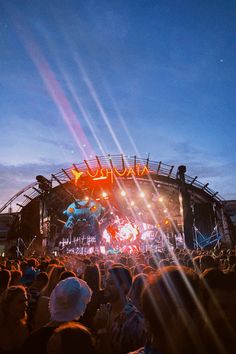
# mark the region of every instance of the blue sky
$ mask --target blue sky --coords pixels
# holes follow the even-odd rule
[[[227,199],[236,199],[236,105],[235,101],[236,87],[236,1],[212,0],[119,0],[55,1],[37,0],[0,1],[0,122],[1,126],[0,149],[0,206],[17,191],[34,180],[36,175],[55,173],[61,168],[98,154],[123,152],[128,155],[137,154],[143,158],[150,152],[151,159],[175,165],[186,164],[189,175],[198,175],[201,182],[210,182],[210,187]]]

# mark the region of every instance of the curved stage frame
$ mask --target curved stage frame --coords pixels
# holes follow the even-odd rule
[[[86,175],[90,171],[106,169],[117,172],[116,177],[117,180],[132,180],[133,176],[127,177],[123,172],[130,169],[136,171],[138,166],[145,167],[149,174],[136,176],[135,179],[139,182],[151,183],[155,188],[161,186],[167,189],[180,190],[181,183],[177,172],[173,166],[151,160],[148,158],[140,158],[135,156],[113,155],[106,156],[97,156],[93,159],[84,161],[69,167],[51,175],[49,180],[50,186],[50,190],[56,190],[58,188],[62,188],[66,189],[66,186],[75,180],[75,176],[72,170],[82,172]],[[213,205],[216,212],[217,210],[217,219],[220,220],[220,225],[216,224],[211,232],[214,237],[216,229],[218,234],[218,226],[220,227],[221,239],[229,248],[231,242],[226,218],[223,209],[223,199],[219,194],[208,187],[208,183],[204,184],[199,181],[197,176],[191,177],[185,174],[184,179],[184,185],[190,196],[191,200],[197,203],[207,203]],[[26,206],[35,200],[40,199],[43,193],[38,180],[24,188],[16,194],[0,209],[1,214],[9,207],[13,207],[18,206],[18,213],[22,212]],[[195,236],[197,236],[198,231],[195,227]],[[74,196],[72,194],[72,201]]]
[[[94,159],[89,160],[85,160],[81,163],[75,164],[69,167],[51,175],[51,179],[52,187],[55,187],[60,184],[64,184],[75,178],[72,173],[72,169],[77,169],[84,172],[89,169],[94,170],[98,168],[115,168],[122,173],[125,168],[134,167],[138,164],[147,166],[150,171],[151,178],[157,182],[170,185],[178,185],[177,177],[173,166],[164,163],[160,161],[159,162],[153,161],[148,158],[139,158],[135,156],[113,155],[109,155],[107,156],[98,156]],[[185,180],[189,190],[203,201],[214,202],[219,203],[223,202],[223,198],[219,194],[208,187],[209,184],[204,184],[198,181],[198,176],[192,177],[185,175]],[[18,206],[18,212],[30,202],[30,201],[42,194],[37,187],[39,182],[34,182],[25,187],[17,193],[0,208],[0,213],[6,210],[8,206],[14,205]]]

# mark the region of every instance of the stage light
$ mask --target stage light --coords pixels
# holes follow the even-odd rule
[[[142,215],[141,211],[140,213],[139,211],[138,215]]]
[[[163,197],[160,197],[158,198],[159,202],[163,202]]]
[[[131,206],[133,206],[135,205],[134,201],[131,201],[130,205],[131,203]]]
[[[165,225],[168,225],[169,224],[169,220],[167,218],[164,222]]]
[[[92,178],[92,180],[97,181],[101,180],[105,180],[109,177],[105,176],[100,176],[102,177],[99,177],[95,178],[97,177]]]
[[[100,246],[101,255],[102,254],[106,254],[106,250],[105,246]]]
[[[94,200],[99,201],[100,201],[100,198],[97,198]]]
[[[164,213],[167,213],[169,211],[166,209],[164,209]]]
[[[145,197],[145,193],[143,192],[141,192],[140,195],[140,197],[144,198]]]
[[[103,192],[102,195],[103,199],[104,198],[108,196],[108,193],[107,192]]]
[[[97,209],[97,205],[93,205],[90,209],[91,212],[95,212]]]
[[[110,214],[111,215],[115,214],[111,211]]]
[[[52,186],[52,182],[48,180],[48,179],[41,175],[37,175],[39,176],[36,176],[36,179],[38,183],[39,189],[41,189],[42,192],[49,193],[50,189],[51,191]]]
[[[123,189],[121,192],[121,196],[124,197],[126,196],[126,193]]]
[[[151,208],[151,204],[148,204],[147,207],[150,208]]]
[[[84,199],[86,200],[84,201],[88,201],[89,199],[89,197],[87,195]]]

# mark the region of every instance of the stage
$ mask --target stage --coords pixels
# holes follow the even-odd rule
[[[21,238],[25,244],[28,252],[34,249],[41,253],[50,252],[82,254],[96,252],[104,253],[113,252],[135,252],[154,251],[169,248],[183,247],[193,249],[199,248],[214,247],[221,242],[229,247],[231,242],[227,219],[224,213],[222,200],[219,194],[209,189],[208,184],[201,184],[196,177],[187,176],[185,166],[180,166],[175,170],[174,166],[141,158],[118,155],[114,156],[108,155],[79,163],[53,174],[48,178],[38,174],[35,182],[20,192],[7,203],[4,208],[14,203],[19,207],[14,226],[9,233],[9,240]]]

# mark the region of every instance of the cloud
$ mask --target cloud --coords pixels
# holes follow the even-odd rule
[[[60,146],[61,148],[62,146],[64,150],[68,150],[70,152],[74,150],[75,148],[75,144],[71,144],[63,142],[57,141],[53,139],[48,138],[41,136],[37,137],[36,136],[36,140],[39,142],[44,143],[51,145],[52,145],[58,148]]]
[[[197,162],[192,162],[190,165],[191,169],[191,173],[204,177],[211,178],[224,178],[228,177],[229,178],[233,178],[236,174],[236,163],[234,162],[225,162],[219,163],[221,162],[201,161],[195,161]]]
[[[204,154],[203,150],[191,144],[186,141],[182,141],[180,142],[174,142],[171,144],[173,149],[177,155],[181,155],[182,156],[184,160],[196,159],[196,157],[198,158]]]

